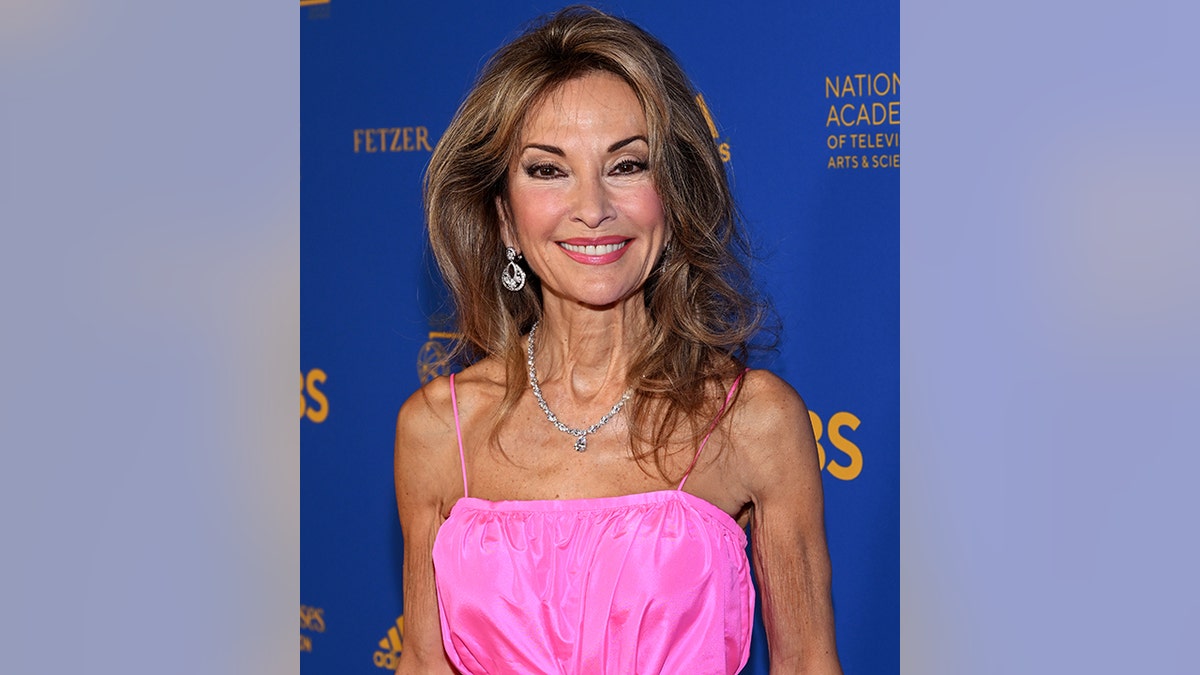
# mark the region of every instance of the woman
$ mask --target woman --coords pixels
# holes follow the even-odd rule
[[[775,375],[745,368],[746,349],[760,318],[739,259],[743,248],[726,176],[689,82],[665,46],[633,24],[590,9],[570,7],[531,30],[493,56],[436,148],[426,178],[427,223],[434,253],[454,300],[470,368],[430,383],[404,403],[397,422],[396,488],[404,540],[405,638],[400,673],[735,673],[747,661],[754,600],[742,528],[750,523],[773,672],[840,672],[835,647],[818,460],[807,410],[798,395]]]

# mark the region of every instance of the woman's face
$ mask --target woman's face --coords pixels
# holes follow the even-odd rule
[[[507,210],[499,204],[506,243],[518,249],[542,282],[544,296],[601,308],[631,297],[641,289],[662,252],[668,235],[662,204],[650,174],[647,124],[642,108],[632,89],[622,79],[607,73],[592,73],[562,84],[529,113],[508,175]]]

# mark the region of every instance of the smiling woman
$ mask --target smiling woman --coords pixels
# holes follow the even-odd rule
[[[773,671],[838,672],[817,452],[807,410],[795,390],[769,372],[746,368],[747,351],[762,314],[742,261],[745,250],[722,161],[689,81],[665,46],[630,22],[582,7],[560,12],[497,52],[435,148],[425,180],[426,218],[432,248],[455,303],[467,369],[427,384],[404,404],[397,421],[395,479],[404,543],[405,646],[398,671],[481,673],[736,673],[747,661],[755,600],[743,527],[750,524]]]
[[[642,303],[641,297],[634,297],[649,277],[664,248],[667,235],[662,204],[648,169],[648,146],[645,116],[633,91],[620,77],[597,71],[563,83],[532,111],[521,132],[521,150],[509,169],[507,194],[497,199],[504,243],[523,253],[528,265],[542,284],[544,322],[564,324],[573,304],[603,308],[623,302]]]

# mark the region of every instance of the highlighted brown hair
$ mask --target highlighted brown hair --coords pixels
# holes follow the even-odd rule
[[[491,355],[505,361],[508,388],[493,433],[527,388],[523,337],[541,313],[540,283],[531,272],[525,289],[515,293],[502,289],[498,280],[506,261],[496,201],[506,196],[506,177],[528,112],[565,81],[598,71],[617,75],[630,86],[643,107],[647,123],[651,172],[663,205],[672,240],[642,292],[652,325],[629,371],[635,394],[627,406],[638,461],[651,459],[665,479],[664,456],[671,446],[695,446],[719,410],[725,388],[746,366],[749,346],[765,316],[744,264],[749,255],[725,171],[692,85],[670,51],[654,37],[631,22],[585,7],[569,7],[537,23],[491,57],[433,152],[425,180],[425,212],[431,246],[443,278],[454,300],[457,330],[463,335],[454,355],[468,362]]]

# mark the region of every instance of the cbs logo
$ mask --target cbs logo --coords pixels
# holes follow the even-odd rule
[[[318,368],[313,368],[307,374],[300,372],[300,419],[306,418],[315,423],[321,423],[327,418],[329,409],[328,400],[325,394],[318,386],[325,383],[327,378],[326,373]]]
[[[817,446],[818,456],[821,468],[829,472],[833,477],[846,481],[853,480],[862,472],[863,458],[861,450],[856,444],[844,436],[843,429],[856,430],[860,424],[860,419],[852,413],[843,411],[835,413],[829,417],[827,425],[818,414],[810,410],[809,414]],[[849,461],[843,464],[831,457],[827,459],[826,451],[821,441],[823,437],[827,438],[827,442],[846,457]]]

